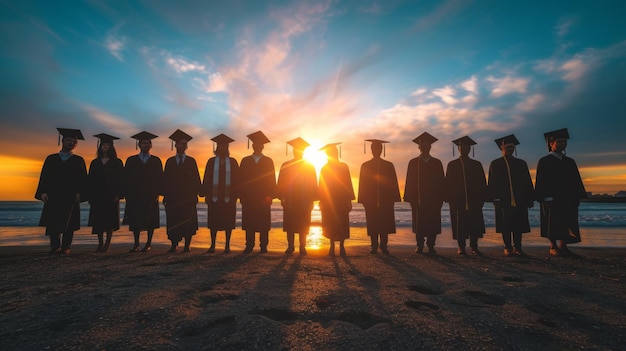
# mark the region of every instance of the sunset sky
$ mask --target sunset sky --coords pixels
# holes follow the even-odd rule
[[[467,135],[476,140],[475,155],[487,171],[490,161],[501,156],[493,140],[512,133],[519,139],[518,156],[527,161],[533,174],[538,159],[547,152],[542,133],[567,126],[571,137],[567,153],[577,161],[588,191],[613,193],[626,189],[626,5],[623,1],[401,1],[397,0],[309,1],[63,1],[4,1],[0,1],[0,102],[0,200],[32,200],[43,161],[48,154],[58,152],[56,127],[80,128],[85,136],[75,151],[89,163],[94,157],[97,140],[91,135],[103,132],[122,137],[115,145],[122,160],[137,152],[130,136],[144,129],[160,136],[153,141],[153,153],[164,161],[173,154],[168,137],[178,127],[194,137],[187,153],[197,159],[202,171],[213,150],[210,138],[223,133],[237,140],[231,145],[231,155],[238,160],[249,154],[245,135],[261,129],[271,140],[264,153],[274,159],[277,170],[286,159],[285,142],[299,136],[317,147],[333,142],[342,142],[342,160],[350,166],[352,177],[358,179],[359,165],[372,157],[363,153],[363,139],[374,138],[389,140],[385,157],[395,164],[402,190],[408,161],[419,154],[417,146],[410,141],[425,130],[439,138],[431,153],[446,165],[453,158],[451,140]]]

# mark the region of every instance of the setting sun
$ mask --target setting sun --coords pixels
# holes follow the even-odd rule
[[[317,147],[308,147],[303,154],[303,158],[307,161],[314,165],[318,176],[321,169],[327,162],[327,156],[323,151],[319,151]]]

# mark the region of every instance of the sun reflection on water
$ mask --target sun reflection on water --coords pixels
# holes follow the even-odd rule
[[[306,247],[312,249],[319,249],[323,246],[326,239],[324,238],[322,234],[322,230],[321,226],[311,226],[308,234],[307,239]]]

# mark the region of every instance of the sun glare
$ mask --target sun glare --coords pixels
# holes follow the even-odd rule
[[[314,165],[315,169],[318,174],[323,166],[327,163],[327,156],[323,151],[319,151],[318,148],[308,147],[303,154],[303,158],[307,161]]]

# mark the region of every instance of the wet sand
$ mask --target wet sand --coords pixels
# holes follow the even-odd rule
[[[0,292],[0,349],[5,350],[125,350],[130,349],[175,350],[215,349],[232,350],[408,350],[520,350],[563,349],[610,350],[623,349],[626,332],[626,248],[574,247],[584,258],[548,257],[546,245],[528,245],[526,249],[531,258],[503,257],[499,243],[483,246],[484,257],[458,256],[453,246],[441,245],[437,256],[415,254],[412,245],[399,245],[391,239],[391,256],[370,254],[366,241],[351,239],[347,257],[327,257],[327,246],[309,249],[308,256],[286,256],[277,237],[268,254],[241,254],[241,239],[233,248],[233,254],[223,254],[219,242],[217,254],[208,254],[199,237],[190,253],[167,254],[168,243],[160,239],[149,253],[128,253],[129,244],[118,240],[106,254],[93,254],[94,244],[78,241],[69,256],[47,255],[47,245],[0,246],[0,270],[3,282]]]

